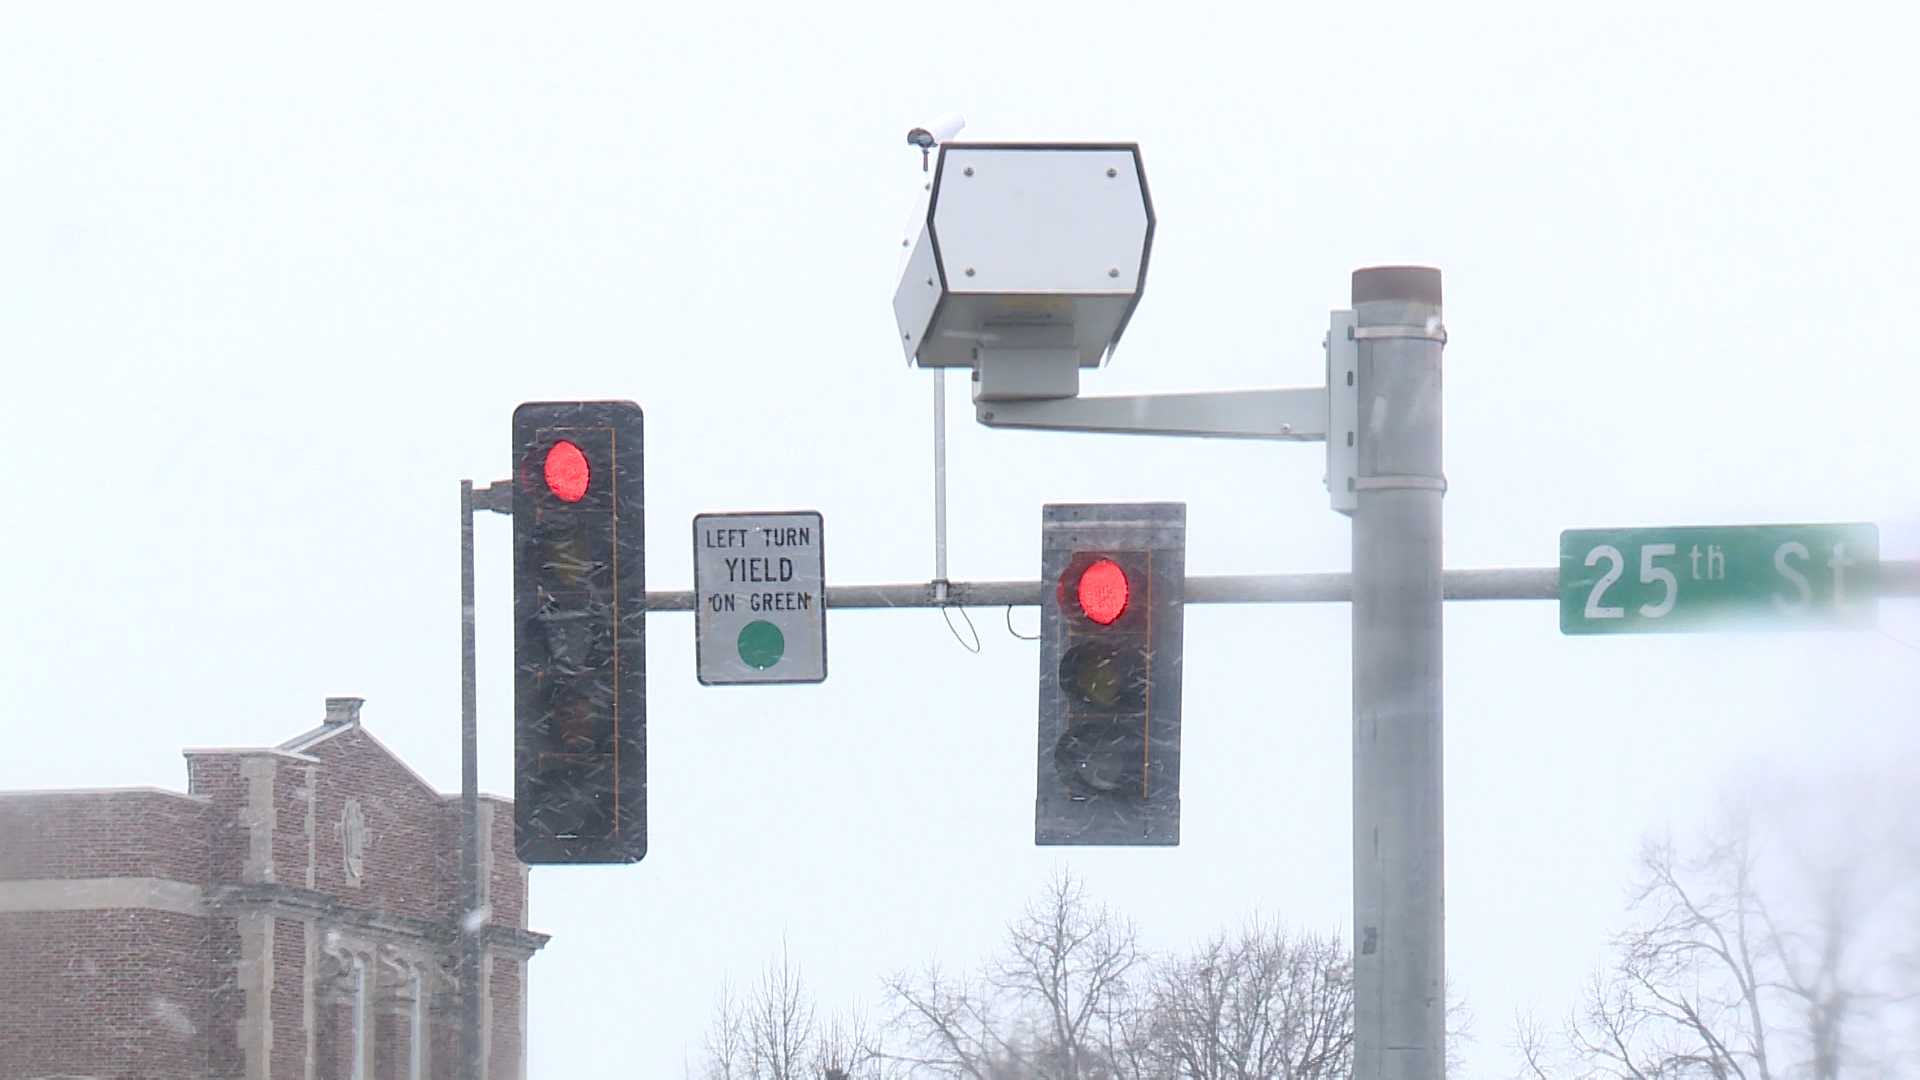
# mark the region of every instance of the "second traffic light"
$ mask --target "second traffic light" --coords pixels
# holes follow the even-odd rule
[[[527,402],[513,414],[513,494],[515,629],[515,835],[518,856],[528,864],[634,862],[646,854],[645,606],[642,412],[631,402]]]
[[[1185,527],[1184,503],[1052,504],[1043,507],[1042,540],[1038,763],[1035,840],[1040,845],[1176,845],[1179,840],[1179,780]]]

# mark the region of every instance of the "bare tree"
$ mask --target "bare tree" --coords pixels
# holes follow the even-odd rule
[[[1845,1036],[1849,1020],[1869,995],[1860,987],[1850,985],[1846,977],[1846,955],[1853,943],[1850,929],[1856,924],[1855,893],[1844,873],[1831,877],[1820,891],[1811,925],[1804,930],[1779,928],[1763,905],[1759,911],[1767,920],[1769,943],[1778,962],[1778,977],[1772,985],[1789,999],[1789,1007],[1800,1013],[1809,1057],[1809,1071],[1813,1080],[1837,1080],[1845,1053]]]
[[[1685,857],[1667,839],[1644,845],[1631,902],[1634,923],[1613,939],[1614,961],[1591,978],[1565,1025],[1565,1056],[1582,1077],[1832,1080],[1877,1065],[1860,1038],[1880,1008],[1899,999],[1881,988],[1857,957],[1876,902],[1890,894],[1883,885],[1863,889],[1857,873],[1867,862],[1863,852],[1849,852],[1833,832],[1811,838],[1829,856],[1764,878],[1755,818],[1746,808],[1735,808],[1708,833],[1695,856]],[[1521,1026],[1516,1041],[1527,1076],[1546,1077],[1553,1053],[1536,1026]]]
[[[897,973],[884,981],[885,990],[896,1008],[895,1027],[908,1036],[912,1050],[899,1058],[914,1068],[940,1076],[988,1080],[996,1076],[996,1064],[1016,1055],[1006,1033],[1006,1021],[996,1010],[991,988],[965,976],[951,976],[931,964],[915,977]]]
[[[932,1076],[979,1080],[1316,1080],[1347,1076],[1352,1067],[1353,987],[1352,958],[1338,936],[1294,935],[1253,922],[1237,933],[1219,935],[1186,956],[1154,961],[1141,952],[1131,923],[1088,898],[1081,882],[1063,872],[1009,925],[1004,947],[975,975],[952,976],[936,966],[885,980],[893,1014],[888,1035],[901,1039],[888,1049],[858,1012],[821,1021],[785,951],[744,1002],[726,991],[706,1043],[706,1080],[864,1080]],[[1450,993],[1449,1022],[1462,1014]]]
[[[1450,976],[1446,982],[1444,1001],[1444,1028],[1446,1069],[1449,1073],[1458,1075],[1465,1067],[1463,1051],[1466,1045],[1475,1041],[1474,1031],[1477,1017],[1467,998],[1458,991]]]
[[[1617,958],[1610,971],[1593,977],[1568,1025],[1568,1038],[1579,1058],[1617,1077],[1734,1077],[1770,1080],[1775,1074],[1764,1010],[1769,981],[1763,972],[1769,917],[1754,887],[1750,834],[1741,818],[1731,830],[1714,836],[1702,858],[1681,860],[1670,842],[1651,842],[1643,847],[1640,878],[1631,897],[1639,923],[1613,939]]]
[[[881,1046],[879,1037],[858,1009],[818,1021],[815,1004],[784,946],[777,962],[768,963],[756,988],[744,999],[736,996],[730,985],[724,985],[702,1048],[704,1059],[696,1075],[705,1080],[886,1080],[891,1064]]]
[[[1346,1076],[1351,1068],[1353,1028],[1352,960],[1338,937],[1290,936],[1278,928],[1263,928],[1256,922],[1236,935],[1218,934],[1187,955],[1160,962],[1152,975],[1147,1027],[1150,1056],[1161,1075],[1191,1080],[1307,1080]]]
[[[778,964],[769,963],[746,1009],[746,1028],[749,1057],[756,1077],[768,1080],[800,1080],[809,1074],[815,1031],[815,1012],[813,1002],[805,993],[799,970],[792,966],[784,942]]]
[[[1233,942],[1222,933],[1201,944],[1188,956],[1170,958],[1157,965],[1150,979],[1150,1019],[1147,1024],[1150,1054],[1163,1070],[1177,1076],[1207,1079],[1228,1076],[1222,1024],[1231,1004],[1244,999],[1232,989],[1241,979],[1244,969],[1243,958]]]
[[[1553,1080],[1561,1074],[1553,1062],[1549,1038],[1536,1018],[1529,1014],[1517,1013],[1514,1022],[1514,1040],[1510,1046],[1519,1056],[1521,1064],[1515,1080]]]
[[[1141,960],[1132,923],[1087,899],[1082,882],[1063,871],[1051,881],[1045,894],[1009,927],[1007,952],[993,968],[990,978],[996,988],[1037,1009],[1047,1026],[1052,1061],[1043,1062],[1042,1075],[1067,1080],[1081,1080],[1092,1060],[1105,1058],[1093,1040],[1097,1022],[1125,996],[1128,976]]]
[[[1131,923],[1087,899],[1081,882],[1062,872],[1009,928],[1006,947],[980,978],[950,977],[932,966],[917,977],[897,975],[886,982],[900,1028],[911,1037],[915,1050],[901,1058],[934,1075],[989,1080],[1004,1076],[1050,1080],[1085,1080],[1112,1075],[1130,1055],[1127,1048],[1108,1045],[1128,1027],[1129,977],[1142,960]]]
[[[1914,1048],[1885,1046],[1897,1010],[1920,999],[1913,970],[1902,966],[1902,950],[1920,943],[1914,912],[1904,906],[1920,899],[1912,854],[1920,833],[1913,826],[1919,806],[1909,778],[1892,781],[1897,793],[1836,798],[1818,788],[1787,793],[1770,801],[1769,855],[1785,869],[1759,890],[1769,901],[1757,907],[1766,924],[1766,945],[1772,973],[1768,986],[1779,1012],[1777,1045],[1782,1074],[1824,1080],[1861,1073],[1889,1074],[1906,1071]]]
[[[1099,1040],[1105,1052],[1104,1071],[1113,1080],[1163,1080],[1168,1074],[1154,1047],[1152,992],[1150,987],[1136,984],[1144,980],[1131,982],[1122,992],[1116,992],[1099,1018]]]
[[[733,993],[731,983],[723,984],[713,1020],[704,1041],[705,1066],[700,1074],[705,1080],[752,1080],[753,1070],[748,1049],[745,1007]]]
[[[893,1063],[887,1058],[878,1033],[868,1023],[864,1012],[856,1009],[847,1013],[834,1016],[819,1027],[814,1053],[815,1074],[825,1080],[876,1080],[886,1075]]]

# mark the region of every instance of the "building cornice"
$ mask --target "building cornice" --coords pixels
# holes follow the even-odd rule
[[[272,882],[214,886],[206,891],[206,907],[216,914],[262,913],[327,922],[342,927],[381,933],[436,947],[449,947],[457,941],[456,927],[451,920],[436,920],[344,904],[331,894]],[[550,935],[492,923],[481,928],[482,946],[524,960],[542,948],[550,939]]]

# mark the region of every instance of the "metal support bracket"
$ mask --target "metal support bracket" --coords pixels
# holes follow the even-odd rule
[[[1359,327],[1353,311],[1334,311],[1330,317],[1329,331],[1323,343],[1326,351],[1329,419],[1326,484],[1332,509],[1348,515],[1354,514],[1360,490],[1420,489],[1446,491],[1446,480],[1441,477],[1359,477],[1357,436],[1359,403],[1358,373],[1360,341],[1421,340],[1447,343],[1445,326],[1414,326],[1394,325]]]
[[[1382,491],[1399,490],[1427,490],[1438,491],[1444,495],[1447,490],[1447,484],[1444,477],[1405,475],[1380,475],[1376,476],[1358,478],[1353,486],[1357,490]]]
[[[980,348],[976,350],[972,390],[975,401],[1008,401],[1042,399],[1072,398],[1079,393],[1079,351],[1070,347],[1027,347],[1023,348]]]
[[[1381,325],[1383,326],[1353,327],[1349,337],[1354,340],[1377,340],[1396,339],[1433,341],[1444,345],[1449,341],[1444,327],[1437,325],[1430,327]]]
[[[1358,450],[1357,439],[1359,394],[1357,384],[1359,355],[1357,317],[1353,311],[1334,311],[1330,317],[1329,332],[1325,340],[1329,420],[1325,481],[1332,510],[1351,515],[1357,507]]]
[[[508,515],[512,514],[512,482],[508,480],[500,480],[483,487],[476,487],[472,493],[472,504],[474,509],[488,511]]]
[[[1222,438],[1264,439],[1303,442],[1318,441],[1327,438],[1327,388],[1312,388],[988,401],[975,397],[977,421],[988,427]]]

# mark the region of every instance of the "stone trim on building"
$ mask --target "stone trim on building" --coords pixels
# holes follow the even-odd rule
[[[212,887],[204,899],[210,912],[234,914],[257,911],[280,918],[307,919],[346,930],[359,930],[386,936],[395,936],[427,946],[450,947],[455,943],[455,931],[448,921],[425,919],[347,904],[328,893],[275,884],[244,884]],[[483,947],[517,959],[529,958],[550,940],[550,935],[490,922],[480,930]]]
[[[204,892],[200,885],[149,877],[97,877],[93,878],[0,880],[0,913],[120,910],[152,910],[197,917],[204,915]]]
[[[53,789],[26,789],[0,790],[0,799],[19,798],[35,799],[86,796],[159,795],[205,805],[212,801],[206,796],[154,786],[113,787]]]

